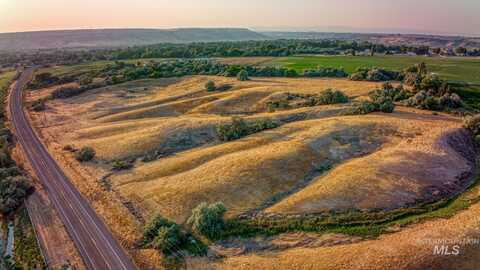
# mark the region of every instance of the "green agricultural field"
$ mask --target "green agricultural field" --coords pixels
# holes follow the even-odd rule
[[[360,67],[381,67],[392,70],[401,70],[407,67],[420,62],[425,62],[428,66],[430,71],[437,73],[445,79],[453,81],[459,81],[480,84],[480,58],[450,58],[414,56],[376,56],[372,57],[364,56],[299,56],[297,57],[292,57],[278,58],[265,64],[270,65],[281,66],[294,69],[301,73],[306,69],[316,68],[317,66],[330,67],[343,67],[347,73],[351,73]]]

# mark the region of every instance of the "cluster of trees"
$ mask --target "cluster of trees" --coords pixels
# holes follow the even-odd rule
[[[22,176],[21,172],[9,155],[8,146],[8,141],[3,136],[0,140],[0,214],[5,215],[9,215],[18,209],[22,205],[25,198],[33,192],[33,187],[26,178]]]
[[[378,99],[383,97],[388,98],[395,102],[401,101],[409,98],[414,95],[413,94],[413,93],[404,89],[403,85],[400,84],[399,86],[395,87],[390,83],[384,83],[382,87],[382,89],[374,90],[369,93],[369,97],[373,100],[378,100]]]
[[[34,79],[30,82],[28,83],[27,87],[32,90],[37,89],[48,87],[54,85],[69,83],[75,81],[75,78],[70,76],[63,76],[61,77],[55,76],[48,72],[42,72],[44,73],[39,73],[35,75]]]
[[[223,203],[218,202],[211,204],[204,203],[200,204],[192,210],[192,214],[187,221],[185,228],[159,215],[158,215],[144,227],[143,242],[144,246],[155,248],[167,256],[183,257],[186,252],[195,256],[201,256],[206,254],[208,248],[196,237],[204,238],[212,240],[217,239],[223,234],[226,224],[224,217],[227,210]]]
[[[377,112],[392,113],[395,108],[394,102],[405,100],[409,98],[414,94],[404,89],[403,84],[396,87],[389,83],[384,83],[381,89],[371,91],[368,95],[369,99],[354,103],[354,105],[345,113],[349,115],[366,114],[373,112]]]
[[[404,83],[412,88],[414,95],[403,102],[405,105],[421,109],[434,110],[453,110],[458,109],[464,106],[462,99],[453,91],[448,83],[440,78],[435,74],[430,74],[425,63],[421,63],[408,68],[404,72],[405,76]]]
[[[389,51],[402,52],[416,52],[419,50],[414,46],[403,46],[376,44],[368,42],[345,41],[333,40],[307,40],[303,39],[299,40],[291,39],[293,40],[275,40],[253,41],[227,42],[196,43],[184,44],[162,44],[143,46],[139,46],[109,51],[109,57],[118,60],[141,58],[195,58],[218,57],[243,57],[266,56],[276,57],[303,54],[342,54],[349,51],[363,51],[375,47],[375,52],[384,53]]]
[[[349,76],[344,70],[330,67],[319,67],[313,70],[306,70],[303,74],[299,74],[296,70],[280,67],[261,66],[249,65],[228,65],[209,60],[171,60],[173,61],[151,62],[145,64],[137,65],[116,61],[114,64],[106,66],[98,76],[105,76],[107,84],[114,84],[138,79],[149,78],[177,77],[189,75],[215,75],[231,77],[236,77],[240,80],[248,80],[249,76],[256,77],[345,77]],[[209,91],[214,91],[212,87]]]
[[[190,254],[195,255],[204,255],[206,252],[206,247],[201,241],[197,240],[194,236],[183,229],[177,224],[167,219],[157,215],[150,223],[145,226],[143,236],[144,246],[154,248],[161,252],[167,256],[182,256],[183,250],[189,251]]]
[[[371,69],[361,69],[358,73],[352,74],[351,79],[358,79],[358,78],[377,81],[381,79],[400,80],[411,89],[409,90],[404,89],[403,85],[394,88],[390,83],[385,83],[381,89],[373,91],[369,94],[370,100],[356,103],[349,114],[363,114],[375,111],[392,112],[394,108],[393,102],[402,102],[404,105],[421,109],[434,110],[455,110],[465,106],[461,98],[452,90],[450,85],[445,81],[439,78],[438,75],[429,73],[425,63],[420,63],[407,68],[401,72],[391,72],[375,68]]]

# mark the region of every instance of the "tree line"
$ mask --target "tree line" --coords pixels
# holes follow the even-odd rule
[[[440,55],[442,48],[431,48],[427,46],[393,45],[376,44],[366,41],[362,42],[334,40],[265,40],[259,41],[217,42],[178,44],[166,43],[151,45],[104,49],[66,50],[41,50],[33,52],[13,53],[6,53],[0,54],[0,66],[13,66],[17,64],[32,65],[44,65],[48,64],[69,65],[102,60],[120,60],[154,58],[201,58],[224,57],[254,57],[258,56],[279,57],[306,54],[317,54],[330,55],[349,54],[354,55],[360,52],[369,51],[373,53],[389,54],[398,53],[414,53],[418,55],[423,55],[436,52]],[[464,48],[458,48],[453,52],[463,55],[480,56],[480,49],[468,50]]]

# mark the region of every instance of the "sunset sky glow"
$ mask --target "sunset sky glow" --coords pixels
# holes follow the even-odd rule
[[[350,32],[388,32],[411,33],[456,34],[480,36],[480,0],[348,0],[167,0],[138,0],[134,1],[118,0],[0,0],[0,32],[10,32],[63,29],[110,28],[165,28],[188,27],[246,27],[255,29],[290,30],[310,30]]]

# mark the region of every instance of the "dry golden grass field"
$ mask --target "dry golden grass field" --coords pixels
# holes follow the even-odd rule
[[[351,116],[341,114],[351,104],[307,107],[296,106],[272,111],[268,109],[269,102],[283,100],[291,94],[315,94],[329,88],[341,90],[352,99],[360,99],[372,90],[381,87],[377,83],[332,79],[256,78],[245,82],[223,77],[195,76],[175,79],[143,80],[92,90],[72,98],[47,101],[45,112],[30,112],[39,131],[50,148],[62,162],[62,166],[70,167],[72,178],[89,199],[142,267],[154,268],[160,258],[149,250],[139,250],[133,246],[141,237],[141,226],[158,213],[180,224],[184,223],[195,206],[202,202],[223,202],[228,209],[227,216],[234,217],[253,210],[269,215],[297,215],[358,210],[392,210],[415,205],[420,202],[432,202],[459,194],[472,183],[475,167],[472,141],[464,129],[460,118],[397,106],[393,114],[376,113]],[[406,237],[435,237],[441,235],[434,227],[453,237],[468,236],[470,229],[480,225],[476,206],[448,220],[435,220],[415,225],[401,231],[368,241],[339,235],[281,235],[264,241],[278,248],[270,249],[252,248],[234,252],[222,245],[214,245],[227,257],[222,260],[190,259],[191,268],[212,269],[391,269],[401,261],[407,266],[410,259],[428,260],[429,246],[419,245],[414,238],[407,242]],[[241,116],[247,121],[270,119],[280,126],[229,142],[222,141],[217,137],[216,126],[231,122],[231,116]],[[96,161],[79,165],[70,153],[62,150],[66,144],[78,149],[84,146],[93,147],[97,154]],[[111,163],[116,160],[135,160],[133,169],[120,172],[111,172]],[[220,86],[227,86],[228,90],[209,92],[203,88],[208,79]],[[51,88],[29,92],[29,102],[45,96]],[[356,256],[358,252],[365,254],[361,264]],[[462,223],[462,227],[449,226]]]

